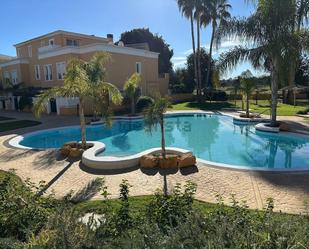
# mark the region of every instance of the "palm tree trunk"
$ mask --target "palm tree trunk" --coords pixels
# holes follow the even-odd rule
[[[212,87],[210,83],[210,72],[211,68],[212,54],[213,47],[214,37],[216,31],[216,27],[214,21],[212,27],[212,32],[210,45],[209,52],[209,59],[207,67],[207,73],[206,82],[208,87],[210,88]]]
[[[249,96],[247,93],[246,100],[246,117],[249,118]]]
[[[195,46],[195,42],[194,27],[194,21],[192,13],[190,17],[191,26],[191,30],[192,44],[193,53],[194,65],[194,69],[195,81],[197,88],[198,94],[199,96],[199,92],[198,85],[199,85],[198,80],[198,76],[197,63],[197,59]]]
[[[161,142],[162,156],[164,160],[166,157],[165,141],[164,126],[164,118],[163,113],[160,118],[160,122],[161,134]]]
[[[201,65],[200,48],[200,15],[198,15],[197,18],[197,60],[198,78],[198,84],[199,92],[198,101],[201,102],[202,100],[202,84],[201,69]]]
[[[84,102],[83,98],[80,98],[79,114],[80,120],[81,131],[82,147],[84,150],[86,147],[86,128],[84,112]]]
[[[272,77],[271,92],[272,90],[271,99],[271,126],[275,127],[276,125],[277,127],[277,108],[278,90],[279,79],[278,70],[278,60],[277,58],[273,58],[272,72],[271,77]]]

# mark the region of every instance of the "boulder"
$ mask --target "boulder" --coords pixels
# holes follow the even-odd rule
[[[59,150],[61,155],[66,157],[69,156],[71,148],[69,145],[63,145],[65,146],[61,146],[63,147]]]
[[[80,158],[82,156],[83,150],[76,148],[71,148],[69,155],[69,157],[76,158]]]
[[[150,169],[158,167],[158,157],[157,157],[153,155],[145,155],[140,158],[140,167],[143,168]]]
[[[65,143],[64,146],[68,145],[69,146],[73,148],[77,148],[78,146],[78,142],[74,141],[72,141]]]
[[[178,168],[178,156],[176,155],[166,155],[166,158],[164,158],[160,156],[159,159],[159,167],[163,169]]]
[[[286,123],[280,123],[279,130],[282,131],[291,131],[291,130],[290,126]]]
[[[191,153],[185,153],[178,157],[178,166],[179,168],[183,168],[193,166],[196,164],[196,157]]]

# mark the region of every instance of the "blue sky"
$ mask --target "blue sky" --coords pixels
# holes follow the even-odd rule
[[[101,36],[106,36],[107,33],[113,33],[115,42],[122,32],[141,27],[148,27],[152,32],[161,34],[168,44],[170,44],[174,51],[173,63],[175,67],[180,67],[184,66],[186,56],[190,53],[191,46],[190,23],[184,18],[180,14],[175,0],[87,0],[19,0],[1,0],[1,9],[6,10],[1,13],[2,20],[0,42],[0,54],[15,55],[15,51],[13,44],[50,32],[60,29],[70,31]],[[249,15],[252,11],[252,7],[244,3],[244,0],[229,0],[233,7],[232,14],[238,16],[244,16]],[[208,47],[210,36],[210,28],[201,31],[201,44]],[[232,72],[227,73],[224,77],[232,77],[237,75],[249,68],[249,64],[243,64]],[[236,41],[224,41],[219,51],[215,51],[215,55],[230,48],[240,43]]]

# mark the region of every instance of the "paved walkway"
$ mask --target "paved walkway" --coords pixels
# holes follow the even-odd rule
[[[275,201],[275,210],[291,213],[298,213],[306,211],[306,202],[309,203],[309,173],[267,173],[239,171],[209,167],[203,164],[198,164],[197,167],[188,170],[175,172],[164,172],[150,171],[144,172],[139,169],[136,169],[129,172],[87,172],[79,162],[69,162],[64,159],[60,158],[56,151],[43,151],[39,152],[31,151],[26,151],[8,148],[3,143],[18,134],[44,128],[76,124],[78,123],[78,117],[57,117],[47,116],[42,118],[43,124],[39,126],[21,129],[10,135],[6,134],[0,135],[0,169],[5,170],[16,169],[16,173],[24,180],[30,178],[33,182],[38,183],[43,180],[46,182],[52,181],[53,183],[49,189],[49,192],[54,192],[57,197],[63,196],[71,190],[76,192],[87,187],[96,177],[104,177],[109,191],[112,197],[117,197],[119,185],[122,179],[127,179],[132,186],[131,195],[146,195],[153,194],[157,189],[161,189],[163,185],[163,173],[168,173],[167,179],[169,188],[178,182],[183,183],[188,180],[195,182],[198,186],[196,198],[203,201],[212,202],[217,202],[218,196],[221,196],[227,204],[231,202],[232,193],[238,201],[245,201],[250,208],[256,209],[265,207],[267,198],[272,197]],[[102,197],[98,194],[92,197],[97,199]],[[0,116],[10,116],[6,113],[0,113]],[[26,114],[30,116],[21,118],[31,119],[31,114]]]

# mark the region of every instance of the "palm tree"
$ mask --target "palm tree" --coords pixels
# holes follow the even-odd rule
[[[197,85],[198,93],[199,95],[199,88],[197,64],[197,60],[195,44],[194,22],[194,16],[193,16],[195,8],[195,2],[192,0],[177,0],[178,7],[182,14],[184,16],[188,19],[190,19],[191,29],[191,33],[192,45],[194,61],[194,70],[195,78]]]
[[[206,2],[207,8],[207,12],[202,14],[201,20],[201,24],[205,26],[209,25],[210,23],[212,26],[212,31],[209,50],[209,55],[210,59],[207,66],[207,70],[206,83],[209,88],[211,87],[210,80],[210,75],[212,56],[213,47],[217,30],[217,28],[227,24],[227,23],[231,17],[229,10],[232,8],[230,4],[228,4],[228,0],[211,0]],[[219,37],[217,37],[218,42],[219,41]]]
[[[161,135],[161,154],[164,161],[166,158],[165,134],[164,129],[164,114],[167,110],[170,105],[170,102],[165,98],[160,97],[156,97],[153,104],[145,110],[144,115],[144,119],[146,131],[151,132],[154,127],[159,123],[160,127]],[[167,184],[166,174],[164,174],[164,195],[166,196],[168,195]]]
[[[154,126],[156,126],[159,122],[161,134],[161,144],[162,156],[164,160],[166,157],[165,141],[164,124],[164,114],[167,110],[170,105],[170,102],[165,98],[160,97],[156,97],[153,104],[145,110],[144,115],[145,126],[147,130],[147,131],[151,132]]]
[[[250,101],[250,97],[254,89],[255,85],[253,81],[253,76],[249,69],[241,74],[240,83],[240,89],[245,96],[246,100],[246,118],[248,118],[250,117],[249,108]]]
[[[139,92],[139,85],[141,81],[141,77],[138,73],[134,73],[125,83],[124,86],[124,90],[126,94],[130,99],[131,103],[131,114],[134,115],[135,115],[135,108],[136,102]]]
[[[257,4],[257,10],[249,17],[245,19],[233,19],[226,25],[220,28],[219,32],[221,37],[239,37],[245,42],[251,46],[238,46],[228,52],[221,55],[219,68],[223,71],[232,68],[241,61],[250,61],[255,68],[264,68],[264,61],[268,61],[271,74],[271,86],[272,90],[271,105],[271,126],[277,126],[277,108],[278,88],[280,76],[284,73],[281,66],[287,55],[287,51],[300,47],[306,52],[309,48],[308,30],[302,30],[296,33],[291,29],[291,23],[294,19],[295,7],[290,0],[260,0]]]
[[[201,102],[202,100],[202,82],[201,63],[201,52],[200,39],[201,21],[201,17],[207,13],[206,5],[204,4],[203,0],[195,0],[195,8],[194,17],[196,21],[197,37],[197,82],[198,88],[197,86],[198,92],[197,90],[198,96],[198,102]]]
[[[50,89],[45,91],[37,96],[33,109],[36,116],[39,117],[44,110],[45,112],[46,104],[50,98],[61,97],[75,98],[79,98],[79,112],[81,131],[82,148],[85,149],[86,147],[86,128],[84,112],[85,100],[88,99],[93,99],[95,95],[104,96],[108,95],[112,102],[116,104],[120,104],[122,100],[121,94],[117,88],[112,84],[99,79],[103,78],[99,75],[103,72],[98,70],[98,75],[94,76],[95,75],[94,70],[90,70],[92,61],[101,61],[105,60],[105,56],[98,52],[92,59],[89,63],[78,59],[73,59],[68,62],[64,79],[64,85],[59,87],[54,87]]]

